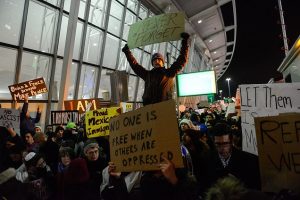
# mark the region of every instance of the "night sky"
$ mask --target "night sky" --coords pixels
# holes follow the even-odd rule
[[[230,66],[224,74],[218,81],[218,90],[223,90],[223,95],[228,96],[228,87],[226,79],[227,77],[231,78],[230,84],[231,90],[231,95],[235,95],[235,91],[239,84],[259,84],[268,82],[284,59],[285,55],[282,49],[284,45],[281,36],[282,34],[277,0],[253,0],[249,1],[241,0],[236,0],[237,24],[237,37],[235,51]],[[300,0],[281,0],[284,12],[284,16],[289,44],[290,49],[300,34]]]

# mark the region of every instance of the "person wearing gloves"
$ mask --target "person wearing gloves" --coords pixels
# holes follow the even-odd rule
[[[186,63],[188,58],[188,52],[189,46],[188,44],[189,34],[184,32],[180,34],[182,38],[182,43],[181,47],[180,54],[176,60],[171,66],[170,68],[166,69],[164,66],[164,59],[161,53],[156,53],[152,55],[151,62],[154,68],[151,70],[147,70],[137,62],[130,50],[127,44],[121,49],[125,54],[128,62],[135,73],[141,78],[145,81],[145,87],[143,97],[143,104],[145,105],[152,104],[160,102],[167,100],[172,99],[174,82],[174,77],[182,70]]]

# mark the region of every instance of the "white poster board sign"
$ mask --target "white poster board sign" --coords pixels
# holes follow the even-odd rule
[[[15,130],[19,129],[20,125],[20,114],[19,110],[14,109],[0,108],[0,126],[7,127],[11,127],[15,129]]]
[[[254,119],[254,117],[276,116],[280,113],[295,112],[300,112],[300,83],[279,83],[275,84],[263,84],[243,85],[239,85],[241,97],[241,121],[242,126],[243,142],[242,147],[244,151],[254,154],[258,155]]]

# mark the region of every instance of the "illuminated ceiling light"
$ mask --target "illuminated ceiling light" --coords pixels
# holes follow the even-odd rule
[[[202,20],[198,20],[198,24],[202,23]]]
[[[218,66],[219,65],[215,66],[217,69]]]
[[[216,59],[215,62],[218,62],[220,60]]]
[[[93,46],[97,46],[97,43],[93,43]]]
[[[212,53],[216,54],[218,52],[215,51]]]
[[[211,40],[210,38],[209,43],[213,42],[212,38]]]

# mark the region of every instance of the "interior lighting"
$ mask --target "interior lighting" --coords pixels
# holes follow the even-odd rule
[[[215,51],[212,53],[216,54],[218,52]]]
[[[202,23],[202,20],[198,20],[198,24]]]
[[[212,38],[211,40],[210,38],[209,43],[213,42]]]

